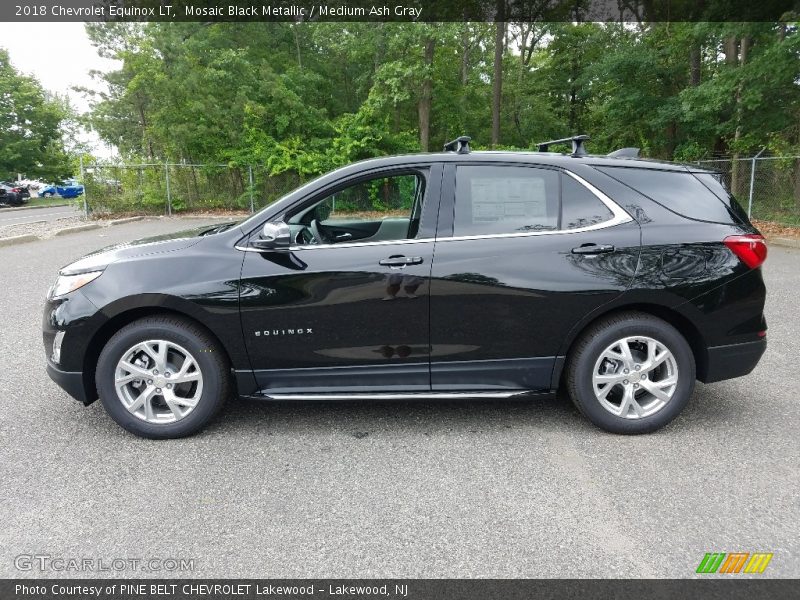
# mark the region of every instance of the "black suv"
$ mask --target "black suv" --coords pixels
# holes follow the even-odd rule
[[[539,397],[564,389],[585,416],[602,429],[618,433],[648,433],[670,422],[688,402],[696,380],[713,382],[750,373],[766,349],[765,292],[760,266],[766,258],[766,243],[713,171],[634,158],[628,150],[601,157],[585,155],[581,138],[574,138],[572,155],[543,152],[470,152],[467,138],[459,138],[442,152],[367,160],[336,170],[305,185],[245,221],[110,247],[64,267],[47,296],[43,324],[48,374],[71,395],[88,405],[99,396],[107,412],[125,429],[148,438],[169,438],[193,434],[210,421],[230,395],[273,400]]]

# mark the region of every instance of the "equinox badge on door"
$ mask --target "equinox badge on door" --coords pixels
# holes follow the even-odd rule
[[[286,335],[294,335],[313,334],[312,328],[301,328],[297,329],[284,329],[262,330],[257,330],[254,332],[255,336],[261,336],[270,337]]]

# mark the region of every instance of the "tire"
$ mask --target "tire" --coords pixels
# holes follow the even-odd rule
[[[51,192],[46,192],[41,195],[45,198],[49,198],[54,196],[55,195]]]
[[[566,385],[568,394],[580,412],[599,428],[618,434],[639,434],[652,432],[666,425],[674,419],[688,403],[695,385],[696,369],[693,352],[686,340],[672,325],[647,313],[625,312],[602,319],[583,333],[569,354],[565,374]]]
[[[212,420],[222,408],[232,390],[229,361],[223,350],[203,327],[189,320],[172,316],[155,316],[137,320],[120,329],[107,343],[99,356],[96,372],[96,385],[101,402],[107,412],[121,427],[139,436],[154,439],[165,439],[185,437],[198,432]],[[128,381],[118,388],[114,381]],[[160,364],[167,365],[160,372],[156,367]],[[165,361],[161,354],[162,347],[167,356]]]

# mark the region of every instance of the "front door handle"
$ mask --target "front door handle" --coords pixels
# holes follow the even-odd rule
[[[387,266],[395,268],[401,268],[410,265],[423,264],[423,257],[390,256],[388,258],[380,260],[379,264],[383,266]]]
[[[600,245],[592,243],[588,244],[584,244],[571,250],[572,254],[578,254],[589,255],[614,252],[616,248],[612,245]]]

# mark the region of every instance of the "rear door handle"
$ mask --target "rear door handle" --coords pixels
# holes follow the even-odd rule
[[[616,248],[612,245],[600,245],[591,243],[593,244],[584,244],[578,247],[572,249],[572,254],[579,254],[588,255],[614,252]]]
[[[404,267],[408,265],[423,264],[423,257],[390,256],[390,257],[379,261],[379,265],[386,266],[397,268],[398,267]]]

